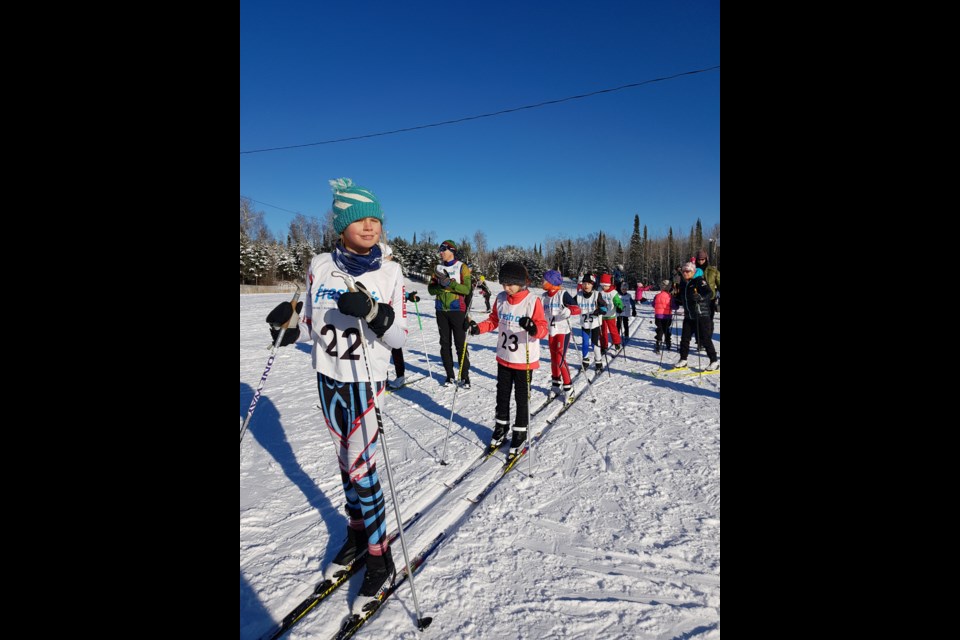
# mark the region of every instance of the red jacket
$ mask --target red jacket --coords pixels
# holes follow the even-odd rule
[[[667,291],[662,291],[656,295],[653,301],[655,316],[661,318],[671,316],[673,309],[677,308],[670,293]]]

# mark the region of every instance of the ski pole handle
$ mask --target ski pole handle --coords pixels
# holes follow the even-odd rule
[[[270,372],[285,331],[287,327],[282,327],[279,332],[275,343],[267,348],[272,348],[273,350],[268,359],[266,366],[256,390],[255,391],[245,419],[241,427],[240,434],[240,443],[242,446],[242,441],[253,414],[257,405],[267,378]],[[300,288],[298,284],[295,293],[291,301],[293,308],[293,315],[291,319],[296,316],[296,304]]]
[[[290,328],[290,323],[297,315],[296,308],[296,304],[298,300],[300,288],[297,283],[295,292],[290,302],[292,309],[291,319],[281,328],[276,340],[274,343],[270,344],[265,348],[270,349],[274,349],[279,348],[284,334],[287,329]]]
[[[334,277],[338,277],[342,279],[350,292],[356,292],[357,290],[354,279],[349,275],[345,273],[338,271],[333,271],[331,275]]]

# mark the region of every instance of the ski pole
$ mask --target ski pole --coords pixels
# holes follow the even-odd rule
[[[245,419],[240,432],[240,442],[241,444],[247,428],[261,395],[266,380],[270,372],[278,350],[288,326],[284,326],[280,330],[276,340],[272,347],[272,351],[267,361],[265,369],[262,375],[258,386],[254,394]],[[297,317],[296,308],[296,304],[300,289],[299,284],[296,287],[296,291],[290,302],[293,309],[291,321]]]
[[[573,341],[575,348],[575,349],[579,350],[575,336],[573,332],[572,327],[569,322],[569,319],[566,320],[567,324],[569,333]]]
[[[525,342],[526,360],[527,403],[527,437],[529,441],[531,431],[530,407],[531,393],[531,372],[530,365],[529,342],[530,335],[528,331]],[[530,472],[528,477],[533,477],[533,458],[534,454],[533,449],[528,440],[529,454],[530,458],[529,463]]]
[[[662,369],[662,365],[664,353],[666,349],[664,344],[660,349],[660,359],[658,367],[658,371]],[[667,337],[669,336],[669,332],[662,332],[664,335],[662,336],[665,343]],[[658,326],[657,331],[657,337],[661,334],[661,330]],[[655,326],[656,324],[656,318],[655,320]]]
[[[624,335],[630,335],[630,320],[627,316],[623,316],[623,331]],[[630,338],[625,338],[622,336],[620,336],[620,344],[623,345],[623,356],[625,360],[627,356],[627,341]]]
[[[460,386],[459,380],[461,380],[467,347],[470,335],[469,331],[465,332],[464,343],[462,351],[458,373],[458,381],[455,381],[455,387],[452,401],[451,412],[447,427],[447,432],[444,439],[444,444],[440,462],[441,466],[447,466],[445,459],[448,439],[450,434],[452,421],[455,409],[456,399]]]
[[[371,388],[376,418],[383,451],[387,479],[395,512],[404,560],[407,570],[407,576],[410,581],[411,591],[417,615],[417,621],[420,630],[425,629],[432,621],[432,617],[426,618],[422,617],[415,589],[413,569],[410,563],[402,525],[404,521],[397,500],[392,477],[391,468],[376,383],[373,378],[367,345],[365,340],[362,320],[357,317],[357,322],[360,333],[360,343],[362,348],[364,362]],[[334,270],[331,275],[342,279],[349,290],[354,293],[358,290],[352,277],[347,274]]]
[[[422,340],[423,348],[423,352],[425,357],[427,361],[428,369],[429,374],[432,380],[432,364],[428,353],[424,335],[420,313],[418,307],[418,303],[416,300],[414,303],[420,329],[420,333]]]
[[[698,383],[702,378],[703,371],[701,350],[705,350],[705,347],[702,342],[702,334],[700,328],[700,309],[698,308],[698,314],[696,320],[698,347],[698,366],[700,375],[698,377]]]
[[[679,328],[677,325],[678,309],[674,309],[673,314],[673,327],[671,328],[671,332],[677,331],[674,335],[675,339],[675,347],[679,353],[680,336],[679,333]]]
[[[579,352],[581,352],[581,370],[582,368],[582,362],[583,356],[577,343],[574,333],[568,319],[566,321],[567,323],[569,334],[575,346],[575,349]],[[573,397],[574,393],[574,389],[573,384],[571,379],[570,392],[570,397]],[[567,350],[565,347],[564,354],[564,364],[566,365],[567,360],[566,355]],[[567,343],[568,348],[569,343]],[[569,376],[569,369],[568,374]]]

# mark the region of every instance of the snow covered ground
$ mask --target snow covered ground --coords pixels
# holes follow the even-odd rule
[[[545,435],[532,458],[510,474],[476,507],[469,501],[494,475],[492,463],[451,491],[444,486],[478,455],[493,430],[496,380],[495,333],[473,337],[470,346],[472,391],[460,393],[444,466],[438,464],[454,390],[439,387],[442,376],[434,309],[424,284],[408,280],[407,287],[420,292],[423,332],[435,376],[387,396],[384,406],[386,436],[401,510],[406,518],[443,496],[406,535],[411,556],[444,530],[445,540],[414,578],[420,606],[435,622],[421,635],[418,631],[408,582],[356,637],[497,639],[534,638],[720,638],[720,375],[652,377],[661,359],[653,352],[652,307],[640,304],[625,354],[587,390],[579,377],[580,398]],[[307,595],[345,538],[344,502],[334,451],[321,414],[308,344],[281,348],[240,450],[240,638],[257,638]],[[240,295],[240,419],[244,417],[269,355],[266,314],[290,294]],[[289,638],[332,638],[362,582],[362,571],[292,629]],[[428,372],[416,316],[411,304],[406,352],[407,378]],[[550,387],[549,355],[543,341],[540,368],[534,373],[532,407],[538,407]],[[698,369],[707,364],[707,357],[692,350],[689,363]],[[482,296],[473,299],[474,320],[485,316]],[[678,358],[675,348],[663,356],[663,367],[671,366]],[[388,530],[396,525],[388,493]],[[717,315],[714,340],[719,353],[720,319]],[[571,346],[570,363],[578,366],[581,357]],[[393,551],[399,567],[403,557],[397,540]],[[533,420],[532,433],[545,423],[542,415]],[[381,481],[388,492],[381,456]],[[494,296],[501,289],[490,281]]]

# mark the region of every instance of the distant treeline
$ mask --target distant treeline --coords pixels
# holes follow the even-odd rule
[[[633,232],[625,246],[623,240],[611,239],[602,231],[573,239],[564,237],[552,238],[532,247],[506,246],[488,249],[486,234],[478,229],[471,238],[464,236],[458,242],[458,257],[472,267],[475,273],[496,281],[501,264],[508,261],[519,261],[525,265],[535,286],[540,284],[544,271],[554,268],[572,279],[582,272],[611,273],[619,264],[631,289],[639,282],[654,283],[672,276],[676,267],[689,259],[701,248],[709,252],[712,264],[720,267],[720,224],[715,224],[705,239],[699,218],[684,240],[676,237],[671,226],[666,238],[649,238],[645,224],[641,230],[639,216],[634,216]],[[264,223],[262,211],[253,211],[249,199],[240,198],[240,284],[272,284],[279,280],[301,280],[314,255],[332,250],[336,240],[330,211],[322,221],[297,214],[291,224],[284,242],[274,237]],[[428,277],[438,262],[437,245],[440,240],[433,231],[424,231],[409,240],[401,237],[387,238],[396,259],[407,275],[422,274]]]

